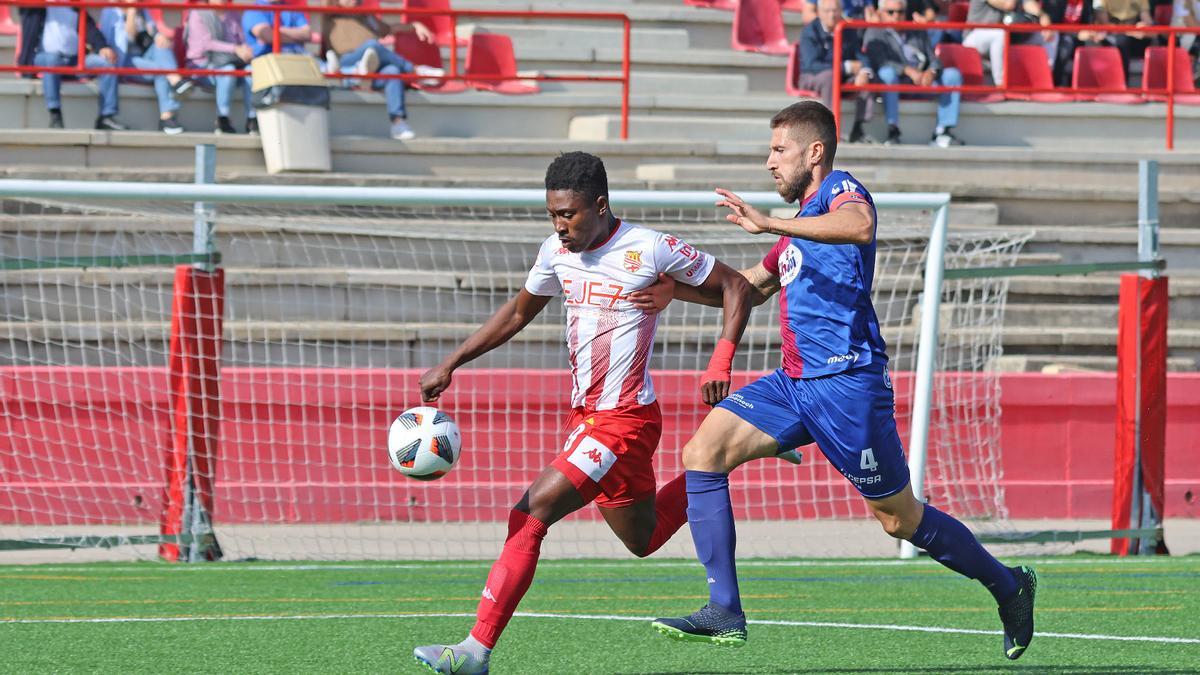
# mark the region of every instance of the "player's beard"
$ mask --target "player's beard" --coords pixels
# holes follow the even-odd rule
[[[787,204],[793,203],[801,199],[813,181],[813,173],[810,167],[806,167],[799,170],[799,171],[793,180],[785,182],[779,187],[778,192]]]

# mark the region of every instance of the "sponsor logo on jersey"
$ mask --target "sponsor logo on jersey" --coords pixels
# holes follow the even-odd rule
[[[556,255],[564,255],[570,252],[568,250],[566,247],[559,247],[555,252]]]
[[[893,388],[892,381],[889,371],[885,368],[883,372],[884,383],[885,387],[889,390]]]
[[[490,590],[490,588],[485,586],[482,592],[482,597],[495,603],[498,602]]]
[[[705,261],[705,256],[698,256],[697,260],[687,269],[686,276],[689,278],[693,277],[704,267]]]
[[[566,459],[575,466],[592,480],[598,482],[603,478],[616,462],[617,456],[601,442],[590,436],[583,436],[576,447]]]
[[[780,273],[780,283],[784,286],[788,285],[798,277],[802,265],[803,257],[802,252],[793,244],[789,244],[780,254],[778,262],[778,266]]]
[[[832,364],[848,362],[856,362],[859,357],[859,353],[852,351],[844,354],[833,356],[827,359],[827,364]]]
[[[640,251],[627,250],[624,255],[624,261],[623,265],[626,270],[632,273],[637,272],[643,265]]]

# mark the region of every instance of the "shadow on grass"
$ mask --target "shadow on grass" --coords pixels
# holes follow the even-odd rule
[[[688,670],[689,675],[731,675],[743,673],[774,675],[826,674],[877,673],[897,674],[908,673],[969,673],[973,674],[998,673],[1054,673],[1060,675],[1091,675],[1097,673],[1171,675],[1195,675],[1196,671],[1192,669],[1146,667],[1146,665],[1065,665],[1019,665],[1014,663],[1006,665],[961,665],[952,668],[945,665],[928,668],[807,668],[770,670],[761,668],[722,670]],[[678,675],[683,671],[663,670],[652,673],[637,670],[637,675]],[[634,675],[634,670],[626,674],[617,672],[612,675]]]

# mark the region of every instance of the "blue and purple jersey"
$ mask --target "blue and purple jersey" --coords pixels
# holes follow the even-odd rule
[[[871,299],[876,250],[875,237],[869,244],[827,244],[796,237],[783,236],[762,260],[766,270],[780,277],[780,316],[784,373],[792,378],[814,378],[838,373],[873,363],[887,364],[886,348]],[[835,170],[823,180],[818,190],[803,202],[797,218],[820,216],[830,213],[848,203],[868,204],[875,215],[874,203],[868,191],[847,172]]]

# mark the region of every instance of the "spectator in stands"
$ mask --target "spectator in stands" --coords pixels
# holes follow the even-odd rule
[[[1095,5],[1096,23],[1140,27],[1153,25],[1149,2],[1145,0],[1097,0]],[[1130,60],[1135,56],[1140,57],[1149,43],[1146,34],[1137,32],[1131,33],[1108,33],[1105,38],[1106,42],[1116,47],[1120,52],[1127,80],[1128,79]]]
[[[878,20],[877,4],[876,0],[841,0],[842,13],[845,18],[856,20],[865,20],[873,22]],[[802,21],[805,26],[818,18],[819,10],[817,0],[808,0],[802,8]]]
[[[922,30],[910,31],[903,34],[892,28],[873,28],[866,31],[865,48],[868,60],[878,79],[889,84],[904,82],[927,87],[932,85],[957,86],[962,84],[961,72],[954,68],[943,68],[935,54],[927,32]],[[952,132],[958,121],[961,93],[953,92],[938,95],[936,127],[930,145],[944,148],[964,143]],[[887,145],[899,144],[901,138],[899,127],[899,92],[888,92],[883,95],[888,128]],[[899,21],[903,19],[906,8],[905,0],[883,0],[880,7],[881,21]]]
[[[818,0],[818,19],[804,27],[800,39],[801,61],[802,71],[799,78],[799,87],[814,90],[827,106],[832,108],[833,52],[833,28],[843,20],[841,0]],[[840,63],[844,78],[859,86],[869,83],[872,77],[872,70],[861,61],[861,37],[858,30],[844,30]],[[873,95],[861,91],[856,98],[855,120],[848,140],[853,143],[868,140],[863,130],[863,123],[871,118]]]
[[[1200,26],[1200,0],[1174,0],[1171,26],[1194,27]],[[1200,39],[1196,34],[1178,35],[1178,44],[1189,52],[1193,61],[1193,74],[1196,82],[1200,84]]]
[[[146,10],[131,6],[103,8],[100,17],[100,28],[106,40],[117,55],[117,65],[128,68],[147,69],[178,70],[178,66],[173,50],[173,40],[160,31]],[[125,81],[153,84],[156,94],[159,113],[159,130],[171,135],[184,131],[174,115],[180,106],[177,98],[187,93],[193,86],[192,82],[176,74],[166,75],[122,76]]]
[[[969,23],[1004,24],[1040,23],[1045,26],[1050,24],[1050,19],[1042,10],[1040,0],[970,0],[967,19]],[[1003,81],[1005,31],[999,27],[994,29],[973,29],[967,32],[962,44],[976,50],[990,61],[990,69],[994,83],[998,85]],[[1042,33],[1014,33],[1010,41],[1014,44],[1034,44],[1045,45],[1046,39]]]
[[[274,12],[267,10],[249,10],[244,13],[242,21],[246,42],[252,49],[253,57],[258,57],[273,51],[272,47]],[[285,10],[280,13],[280,53],[307,53],[305,46],[311,39],[312,33],[307,16],[302,12]],[[285,4],[287,0],[256,0],[255,4],[266,6]]]
[[[423,42],[434,43],[435,35],[422,23],[388,25],[377,15],[351,14],[329,14],[324,17],[321,45],[326,57],[326,72],[352,73],[360,76],[375,73],[392,75],[414,73],[425,76],[444,76],[444,70],[421,65],[416,66],[380,42],[398,31],[413,31]],[[405,103],[405,81],[398,79],[372,80],[371,88],[384,91],[391,124],[390,134],[394,139],[407,140],[417,135],[408,124]],[[344,8],[358,7],[361,0],[336,0],[336,6]]]
[[[188,14],[187,33],[187,57],[189,65],[194,68],[234,71],[246,68],[253,57],[253,50],[246,43],[242,26],[242,15],[239,11],[225,9],[226,0],[208,0],[210,9],[192,9]],[[246,132],[255,135],[258,131],[256,112],[251,103],[252,98],[249,78],[229,75],[204,78],[204,83],[214,87],[217,112],[215,131],[221,134],[237,133],[230,120],[234,90],[240,88],[246,115]]]
[[[1055,38],[1047,43],[1053,45],[1053,78],[1055,86],[1070,87],[1072,83],[1074,55],[1077,47],[1097,44],[1101,36],[1093,31],[1081,31],[1077,32],[1059,32]],[[1053,24],[1077,25],[1088,25],[1094,23],[1095,18],[1093,0],[1044,0],[1044,10]]]
[[[17,58],[18,65],[58,66],[75,66],[78,61],[78,33],[79,17],[76,9],[52,4],[43,8],[24,7],[20,9],[21,21],[21,48]],[[99,112],[94,128],[111,131],[128,129],[115,118],[119,108],[117,75],[100,75],[95,78],[99,92]],[[87,50],[84,61],[85,66],[91,68],[113,67],[118,56],[110,46],[92,18],[89,14],[86,18],[85,46]],[[63,75],[44,71],[42,78],[44,96],[49,116],[49,128],[60,129],[64,127],[61,106],[61,83]]]

